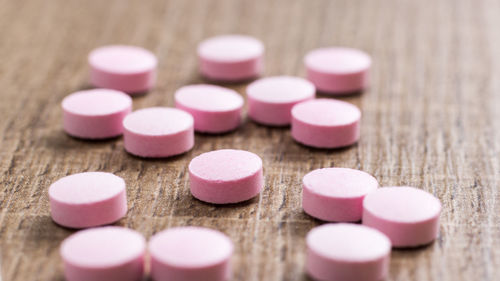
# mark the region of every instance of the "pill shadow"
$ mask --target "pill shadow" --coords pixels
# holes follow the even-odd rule
[[[190,155],[192,149],[183,153],[171,156],[163,157],[144,157],[132,154],[128,152],[123,148],[123,152],[124,154],[128,159],[139,160],[152,163],[157,162],[175,161],[179,160],[183,158],[187,155]]]
[[[208,78],[203,76],[199,73],[198,73],[192,77],[188,82],[189,83],[205,83],[212,84],[224,87],[226,87],[243,86],[258,79],[260,77],[253,77],[235,81],[228,81],[213,79]]]
[[[317,226],[325,224],[334,224],[345,223],[361,225],[362,223],[361,219],[357,221],[351,222],[337,222],[327,221],[321,220],[311,216],[304,211],[302,209],[302,214],[309,219]]]
[[[83,146],[95,147],[114,146],[117,141],[121,139],[121,136],[111,138],[103,139],[95,139],[93,140],[89,139],[77,138],[69,135],[61,129],[56,131],[51,131],[41,137],[41,142],[44,147],[54,150],[58,151],[65,150],[74,150],[78,149],[81,150]]]
[[[93,86],[92,84],[88,83],[84,83],[76,88],[76,91],[82,91],[95,89],[99,89],[100,87]],[[147,90],[138,92],[131,93],[127,93],[130,97],[134,98],[136,97],[140,97],[144,96],[150,92],[151,92],[150,90]]]
[[[416,246],[418,247],[394,247],[392,248],[393,252],[399,253],[405,255],[403,254],[419,253],[423,251],[423,250],[433,248],[436,243],[435,240],[427,244]]]
[[[356,148],[358,144],[356,143],[351,145],[335,148],[321,148],[311,147],[303,144],[299,142],[294,139],[294,143],[298,145],[300,147],[306,149],[310,152],[315,153],[319,152],[334,153],[341,153],[349,150],[353,148]]]
[[[49,215],[42,216],[28,216],[23,219],[20,224],[20,228],[24,229],[23,225],[29,225],[27,236],[27,241],[35,243],[40,243],[40,241],[45,241],[49,243],[58,245],[64,239],[79,230],[77,229],[72,229],[61,226],[55,223]]]
[[[317,89],[316,94],[317,98],[335,98],[333,99],[340,98],[348,98],[361,97],[365,92],[365,90],[359,90],[350,92],[340,93],[336,93],[334,94],[318,90]]]

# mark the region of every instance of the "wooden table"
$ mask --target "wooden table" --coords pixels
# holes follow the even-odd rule
[[[72,1],[0,0],[0,229],[1,273],[4,281],[63,280],[58,248],[61,241],[74,232],[55,225],[50,219],[47,189],[54,180],[73,173],[97,170],[111,172],[125,178],[128,185],[129,214],[116,224],[138,230],[147,237],[165,228],[182,225],[199,225],[220,229],[235,241],[234,280],[307,280],[304,270],[305,252],[304,237],[311,228],[321,223],[304,214],[301,208],[301,178],[315,168],[335,166],[361,169],[374,175],[382,186],[407,185],[420,187],[439,197],[443,204],[440,235],[435,243],[419,249],[393,251],[389,280],[500,280],[500,77],[500,1],[410,1],[356,0],[334,1],[305,0],[197,1],[178,0],[166,1]],[[183,85],[203,82],[197,72],[196,44],[206,37],[222,33],[246,33],[260,38],[266,45],[265,75],[305,75],[302,59],[307,51],[317,47],[333,45],[351,46],[365,50],[373,56],[372,88],[360,95],[341,98],[359,106],[363,113],[360,143],[352,147],[338,150],[317,150],[304,147],[292,141],[289,128],[267,128],[246,120],[238,131],[223,135],[197,135],[194,150],[170,159],[149,160],[132,157],[124,151],[122,139],[103,141],[84,141],[71,138],[62,131],[60,101],[70,93],[89,86],[86,56],[94,47],[116,43],[139,45],[154,51],[160,60],[157,87],[146,95],[134,98],[134,109],[152,106],[173,106],[173,92]],[[248,202],[231,206],[213,206],[193,199],[188,190],[187,164],[199,153],[221,148],[245,149],[257,153],[264,161],[266,184],[261,196]],[[246,84],[228,85],[244,95]]]

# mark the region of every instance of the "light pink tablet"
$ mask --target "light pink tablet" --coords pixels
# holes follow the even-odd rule
[[[296,104],[311,99],[315,98],[315,88],[313,84],[306,80],[298,77],[284,76],[277,76],[260,79],[250,84],[247,88],[248,114],[251,119],[261,124],[275,126],[282,126],[289,125],[291,121],[291,109]]]
[[[411,187],[383,187],[367,195],[364,200],[363,205],[363,216],[362,220],[364,225],[375,228],[386,234],[390,239],[394,247],[415,247],[429,244],[437,238],[439,231],[439,218],[441,210],[441,204],[439,200],[431,194],[423,190]]]
[[[194,144],[194,131],[193,127],[194,123],[193,117],[188,113],[179,109],[163,107],[152,107],[135,111],[127,116],[123,121],[124,133],[124,146],[126,151],[136,156],[157,158],[162,157],[167,157],[184,153],[190,150]]]
[[[307,70],[307,77],[316,87],[321,92],[335,94],[345,94],[359,91],[367,87],[369,83],[369,72],[371,65],[371,59],[369,55],[359,50],[348,48],[334,47],[332,48],[323,48],[314,50],[308,53],[305,58],[305,63]]]
[[[132,99],[124,93],[119,91],[107,89],[95,89],[76,92],[64,98],[62,102],[63,114],[63,128],[69,135],[80,138],[91,139],[102,139],[114,137],[121,135],[123,131],[122,123],[123,119],[132,109]]]
[[[336,148],[348,146],[357,142],[359,138],[361,113],[357,107],[349,103],[332,99],[314,99],[297,104],[292,109],[292,119],[291,130],[292,136],[296,141],[305,145],[320,148]]]
[[[262,159],[254,153],[242,150],[223,149],[204,153],[194,158],[189,165],[189,171],[190,189],[193,196],[201,201],[218,204],[236,203],[248,200],[258,195],[263,186]]]
[[[152,88],[156,80],[157,59],[154,54],[147,50],[139,47],[119,45],[112,45],[98,48],[93,50],[89,55],[88,60],[90,68],[90,81],[92,85],[102,88],[108,88],[123,91],[130,94],[138,93],[142,93]]]
[[[106,227],[93,228],[77,232],[66,239],[61,243],[60,253],[64,262],[64,272],[65,280],[70,281],[111,281],[115,280],[124,281],[138,281],[142,280],[144,269],[144,257],[146,245],[145,240],[141,234],[135,231],[121,227],[108,226]]]
[[[391,246],[389,239],[382,233],[376,230],[362,225],[340,223],[338,224],[325,224],[321,226],[313,228],[308,234],[306,239],[307,249],[307,254],[306,269],[309,275],[316,280],[329,281],[377,281],[385,279],[387,275],[389,266]]]
[[[250,36],[238,35],[223,35],[210,38],[200,43],[197,50],[198,54],[200,71],[202,75],[211,80],[232,82],[250,79],[259,76],[262,70],[262,64],[264,49],[262,42]]]
[[[191,85],[183,87],[176,91],[175,96],[175,103],[177,108],[187,111],[194,117],[194,127],[195,131],[207,133],[221,133],[234,130],[241,124],[241,112],[243,105],[243,99],[236,91],[223,87],[213,85],[202,84],[198,85]]]
[[[110,224],[115,222],[124,217],[127,211],[126,186],[123,179],[110,173],[100,172],[86,172],[71,175],[62,178],[53,183],[49,188],[49,196],[52,219],[58,224],[70,228],[84,228]]]
[[[378,188],[378,182],[373,176],[363,171],[345,168],[325,168],[315,170],[305,175],[303,179],[303,185],[302,206],[305,212],[311,216],[324,221],[347,222],[353,222],[360,221],[362,217],[363,205],[362,207],[364,197]]]
[[[165,230],[153,236],[149,243],[149,250],[151,257],[151,275],[153,280],[158,281],[169,281],[173,280],[178,281],[222,281],[229,280],[231,276],[230,259],[233,252],[233,244],[229,238],[221,232],[207,228],[197,227],[178,227]]]

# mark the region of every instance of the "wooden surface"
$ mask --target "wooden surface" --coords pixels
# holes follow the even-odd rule
[[[0,271],[4,281],[63,280],[58,248],[61,241],[73,232],[55,225],[50,219],[47,189],[52,182],[69,174],[86,171],[108,171],[124,177],[128,185],[129,213],[116,224],[136,229],[148,237],[164,228],[182,225],[200,225],[220,229],[235,241],[234,280],[307,280],[304,270],[305,233],[321,223],[305,215],[301,208],[301,177],[312,169],[334,166],[356,168],[373,174],[383,185],[410,185],[423,188],[442,199],[441,234],[435,243],[419,250],[393,250],[389,280],[500,280],[500,178],[500,1],[392,1],[372,0],[321,1],[317,0],[189,1],[72,1],[0,0]],[[203,81],[197,73],[196,44],[206,37],[224,33],[246,33],[262,39],[266,47],[265,75],[283,74],[304,76],[303,55],[312,48],[333,45],[358,47],[373,55],[372,88],[361,95],[342,98],[359,106],[363,113],[360,142],[356,146],[339,150],[315,150],[298,145],[291,139],[289,130],[263,127],[246,120],[237,132],[217,136],[197,135],[194,149],[187,154],[170,159],[146,160],[133,157],[124,152],[122,139],[89,142],[73,139],[62,132],[60,102],[65,95],[88,86],[86,56],[94,47],[114,43],[139,45],[154,51],[160,60],[158,86],[145,96],[134,98],[134,109],[152,106],[173,106],[173,91],[184,85]],[[203,152],[221,148],[245,149],[257,153],[264,161],[266,184],[261,196],[248,202],[231,206],[216,207],[193,199],[188,190],[187,166],[191,158]],[[243,94],[246,85],[229,85]]]

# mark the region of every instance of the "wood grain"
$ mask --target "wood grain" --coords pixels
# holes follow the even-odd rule
[[[191,1],[154,1],[0,0],[0,226],[1,276],[4,281],[63,280],[58,245],[73,231],[56,226],[50,219],[47,192],[48,186],[58,178],[72,173],[97,170],[111,172],[126,178],[130,212],[117,224],[138,230],[147,237],[164,228],[181,225],[201,225],[218,229],[228,234],[236,244],[233,280],[307,280],[304,270],[305,233],[320,222],[305,215],[301,209],[301,177],[312,169],[333,166],[356,168],[373,174],[384,185],[413,185],[431,192],[442,200],[441,233],[436,242],[419,250],[393,250],[389,280],[500,280],[500,68],[500,1],[432,0],[408,1],[315,0]],[[152,50],[160,60],[158,86],[146,95],[134,98],[134,109],[158,105],[173,106],[173,91],[184,85],[203,81],[197,73],[196,44],[206,37],[223,33],[245,33],[261,38],[266,46],[266,75],[286,74],[304,76],[303,55],[312,48],[333,45],[353,46],[369,52],[374,58],[371,88],[361,95],[341,98],[359,106],[363,112],[361,141],[353,147],[339,150],[315,150],[298,145],[291,139],[289,130],[263,127],[246,120],[238,132],[222,135],[196,135],[196,146],[189,153],[172,159],[146,160],[133,157],[124,152],[122,139],[94,142],[79,141],[62,132],[60,102],[65,95],[88,86],[86,56],[94,47],[114,43],[139,45]],[[265,167],[266,184],[261,196],[243,204],[221,207],[201,203],[190,196],[186,168],[191,158],[203,152],[221,148],[247,149],[262,156]],[[245,85],[228,85],[244,95]]]

